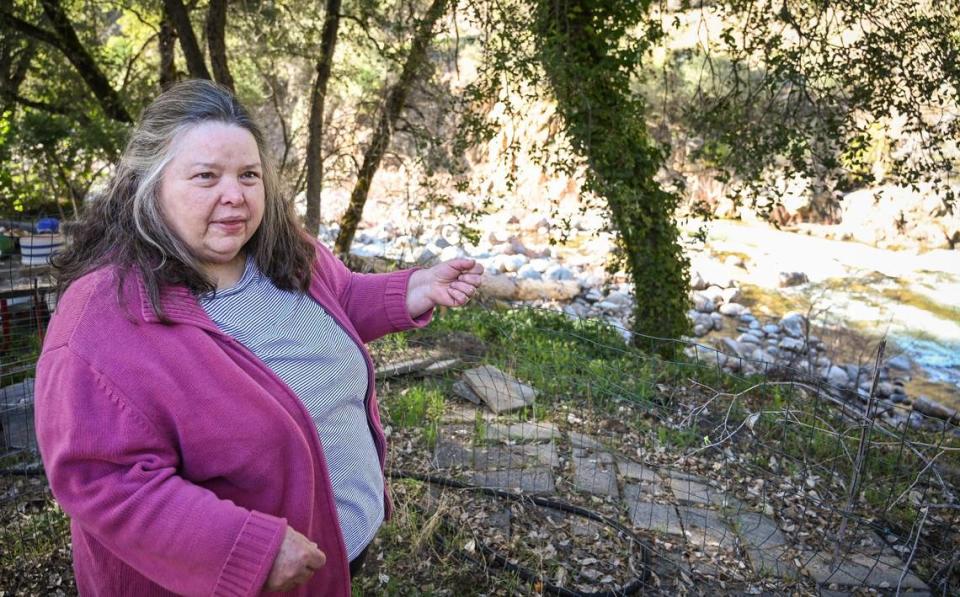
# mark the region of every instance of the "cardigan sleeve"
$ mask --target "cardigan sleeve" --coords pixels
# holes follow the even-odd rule
[[[66,345],[44,353],[37,368],[35,415],[38,441],[53,494],[62,507],[80,528],[141,574],[170,591],[185,595],[259,595],[286,531],[286,520],[240,507],[177,475],[178,456],[174,445],[105,378]]]
[[[318,268],[320,273],[332,288],[338,300],[363,342],[371,342],[389,333],[427,326],[434,312],[432,308],[414,319],[407,312],[406,302],[409,280],[416,268],[387,273],[366,274],[351,272],[331,251],[317,242]]]

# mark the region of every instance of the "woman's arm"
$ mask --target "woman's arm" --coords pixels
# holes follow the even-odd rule
[[[178,476],[178,459],[173,439],[160,432],[103,374],[93,369],[67,345],[45,352],[37,367],[35,418],[38,440],[52,491],[64,510],[83,530],[134,569],[164,588],[183,595],[259,594],[270,573],[287,529],[286,520],[243,508]]]

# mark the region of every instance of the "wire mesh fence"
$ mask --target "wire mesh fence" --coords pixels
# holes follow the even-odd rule
[[[754,362],[691,343],[641,337],[628,346],[621,331],[602,321],[576,319],[555,310],[513,306],[484,305],[439,313],[427,329],[386,338],[372,345],[383,412],[390,439],[389,469],[397,513],[377,539],[377,551],[360,588],[393,595],[418,590],[475,594],[779,594],[956,594],[960,587],[957,485],[960,439],[953,421],[925,416],[896,416],[909,406],[833,388],[805,370]],[[33,434],[32,386],[33,370],[54,298],[46,270],[8,265],[0,294],[3,338],[0,353],[0,595],[71,593],[68,521],[52,500],[42,472]]]
[[[49,316],[56,303],[48,265],[23,265],[19,257],[5,257],[0,263],[0,594],[68,594],[74,591],[70,568],[69,523],[53,499],[43,473],[34,432],[33,395],[35,368]]]

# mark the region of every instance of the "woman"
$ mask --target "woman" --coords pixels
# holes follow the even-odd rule
[[[350,595],[350,579],[391,505],[384,489],[385,440],[378,414],[372,363],[362,344],[392,332],[425,325],[435,305],[464,305],[479,284],[482,268],[470,260],[452,260],[429,269],[370,275],[350,273],[326,248],[310,240],[297,226],[289,204],[280,198],[274,173],[264,155],[262,134],[230,92],[207,81],[189,81],[171,88],[150,104],[133,132],[108,193],[92,205],[69,250],[57,262],[62,294],[47,334],[36,374],[36,427],[42,455],[54,495],[72,520],[73,557],[81,595],[248,595],[288,590],[300,595]]]

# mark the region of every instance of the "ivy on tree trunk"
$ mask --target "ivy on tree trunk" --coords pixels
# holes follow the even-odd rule
[[[634,333],[672,339],[688,332],[688,263],[679,244],[679,231],[673,218],[679,197],[662,189],[654,178],[665,156],[647,132],[642,101],[631,91],[631,75],[645,50],[635,33],[646,13],[649,0],[627,3],[614,0],[539,0],[535,7],[535,28],[540,43],[539,57],[554,94],[568,134],[575,149],[586,159],[589,166],[585,190],[604,199],[620,245],[621,256],[635,287]],[[642,340],[634,335],[635,343],[642,346]]]

